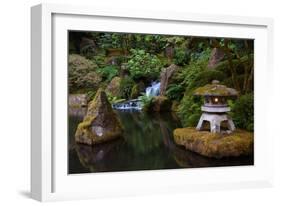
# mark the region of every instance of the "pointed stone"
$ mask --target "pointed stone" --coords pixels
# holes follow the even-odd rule
[[[108,141],[122,136],[123,130],[120,122],[112,108],[110,104],[104,91],[99,89],[96,94],[95,98],[90,103],[88,108],[87,113],[83,121],[78,126],[75,136],[75,141],[77,142],[91,145],[99,143]]]
[[[168,85],[171,81],[174,75],[175,74],[176,74],[179,69],[178,65],[172,64],[168,67],[163,69],[160,75],[161,82],[160,85],[160,95],[165,95],[165,93],[167,89]]]

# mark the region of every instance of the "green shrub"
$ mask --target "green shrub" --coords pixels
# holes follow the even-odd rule
[[[176,48],[175,51],[173,59],[173,62],[178,65],[182,66],[188,63],[189,59],[188,54],[187,56],[186,49],[184,48]]]
[[[178,84],[172,84],[168,85],[168,87],[166,91],[166,95],[169,99],[174,100],[178,100],[178,101],[182,98],[184,91],[184,87],[182,85]]]
[[[145,88],[145,86],[143,82],[138,82],[140,83],[135,84],[132,89],[131,91],[130,98],[133,99],[137,98],[141,93],[142,92],[144,92]]]
[[[195,90],[195,82],[199,75],[205,70],[206,70],[208,62],[208,59],[199,59],[201,60],[192,61],[187,65],[180,70],[176,78],[178,82],[182,82],[181,83],[185,89],[186,93],[190,93],[194,88]]]
[[[181,101],[179,107],[178,106],[178,111],[177,113],[181,120],[182,124],[184,127],[191,126],[196,126],[197,123],[201,114],[201,106],[203,103],[204,102],[200,99],[202,98],[195,97],[192,95],[185,95]]]
[[[148,111],[150,108],[153,102],[153,96],[146,96],[145,92],[144,94],[143,92],[142,94],[139,98],[141,102],[143,110],[146,111]]]
[[[147,53],[143,50],[139,50],[131,49],[131,55],[127,63],[128,69],[133,79],[138,79],[143,77],[148,78],[154,79],[159,77],[162,66],[161,62],[157,57],[157,56]]]
[[[106,56],[104,52],[102,52],[98,53],[99,54],[93,56],[92,59],[95,63],[99,67],[101,68],[106,66],[105,62]]]
[[[102,77],[106,82],[110,82],[111,81],[113,77],[117,76],[119,72],[118,69],[119,68],[113,65],[108,65],[110,66],[106,66],[102,68],[98,68],[97,71]]]
[[[114,96],[109,93],[107,93],[107,97],[109,102],[112,104],[120,103],[121,102],[125,101],[125,99],[120,98],[116,96]]]
[[[252,131],[253,131],[254,123],[254,97],[253,93],[249,93],[241,96],[236,100],[232,106],[232,114],[233,120],[236,126],[236,127],[246,129]]]
[[[193,127],[197,126],[198,123],[201,116],[201,113],[194,113],[196,114],[192,114],[192,115],[188,117],[186,125],[187,124],[189,126],[193,126]]]
[[[212,82],[212,80],[216,80],[223,81],[226,77],[225,73],[223,73],[223,72],[211,69],[212,70],[208,69],[199,73],[190,84],[190,88],[195,88],[203,86]]]
[[[120,86],[120,94],[121,98],[129,99],[131,94],[132,89],[135,84],[135,83],[132,78],[128,77],[125,77],[121,79]]]

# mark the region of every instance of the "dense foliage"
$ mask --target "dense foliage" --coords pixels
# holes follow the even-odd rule
[[[135,83],[134,83],[133,79],[129,77],[124,77],[126,78],[122,78],[120,84],[120,94],[121,98],[129,99],[131,95],[132,89]]]
[[[242,95],[236,102],[231,104],[232,108],[232,113],[233,119],[235,123],[238,128],[245,128],[248,130],[253,131],[254,127],[254,97],[253,93],[249,93],[249,94]]]
[[[106,66],[102,68],[97,69],[97,72],[100,74],[104,81],[109,82],[113,79],[112,78],[118,75],[119,71],[117,67],[113,65],[110,65]]]
[[[156,79],[159,77],[160,71],[162,66],[160,61],[157,57],[157,56],[147,53],[143,50],[138,50],[132,49],[131,51],[131,55],[128,62],[128,68],[133,79],[147,78],[150,79]]]

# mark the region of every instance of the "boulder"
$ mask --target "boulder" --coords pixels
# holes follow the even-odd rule
[[[68,98],[68,103],[70,107],[83,107],[87,106],[87,95],[85,94],[70,94]]]
[[[213,68],[224,58],[225,54],[223,50],[218,48],[214,48],[211,53],[210,58],[208,64],[208,68]]]
[[[178,71],[178,66],[174,64],[172,64],[168,67],[163,69],[160,75],[160,95],[165,95],[165,93],[169,83],[171,83],[172,78],[174,74]]]
[[[73,93],[77,92],[77,90],[86,89],[86,88],[90,88],[93,90],[97,89],[102,79],[98,73],[96,71],[97,65],[92,61],[82,56],[75,54],[70,54],[68,60],[68,66],[69,70],[68,73],[68,83],[70,92]]]
[[[120,92],[120,86],[121,78],[119,77],[114,77],[109,84],[106,89],[106,92],[111,94],[113,96],[119,96]]]
[[[252,155],[253,151],[254,137],[253,133],[242,130],[236,130],[230,134],[226,133],[213,133],[206,131],[198,131],[194,128],[176,128],[173,133],[174,139],[176,144],[184,146],[188,150],[198,153],[204,156],[216,158],[228,157],[235,156],[233,157],[248,155]]]
[[[79,124],[75,134],[75,141],[81,143],[92,145],[99,143],[108,141],[122,136],[123,130],[120,122],[113,110],[106,96],[106,94],[103,90],[99,89],[96,94],[95,98],[90,103],[88,108],[87,113],[83,121]]]
[[[168,100],[170,99],[164,96],[155,96],[153,99],[152,103],[150,107],[150,110],[156,112],[162,112],[171,111],[171,105],[172,107],[171,103],[172,104],[170,100]]]

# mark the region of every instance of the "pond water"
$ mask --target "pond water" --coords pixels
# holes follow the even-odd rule
[[[74,136],[77,126],[83,119],[86,112],[85,108],[77,108],[69,110],[69,127],[68,166],[69,174],[101,172],[125,171],[166,169],[189,168],[225,166],[253,165],[253,157],[226,158],[218,160],[211,158],[207,158],[192,152],[185,150],[183,147],[175,145],[172,137],[172,133],[175,128],[181,127],[180,122],[175,114],[169,113],[148,114],[140,111],[116,111],[125,129],[123,137],[113,141],[93,146],[84,145],[75,143]]]

